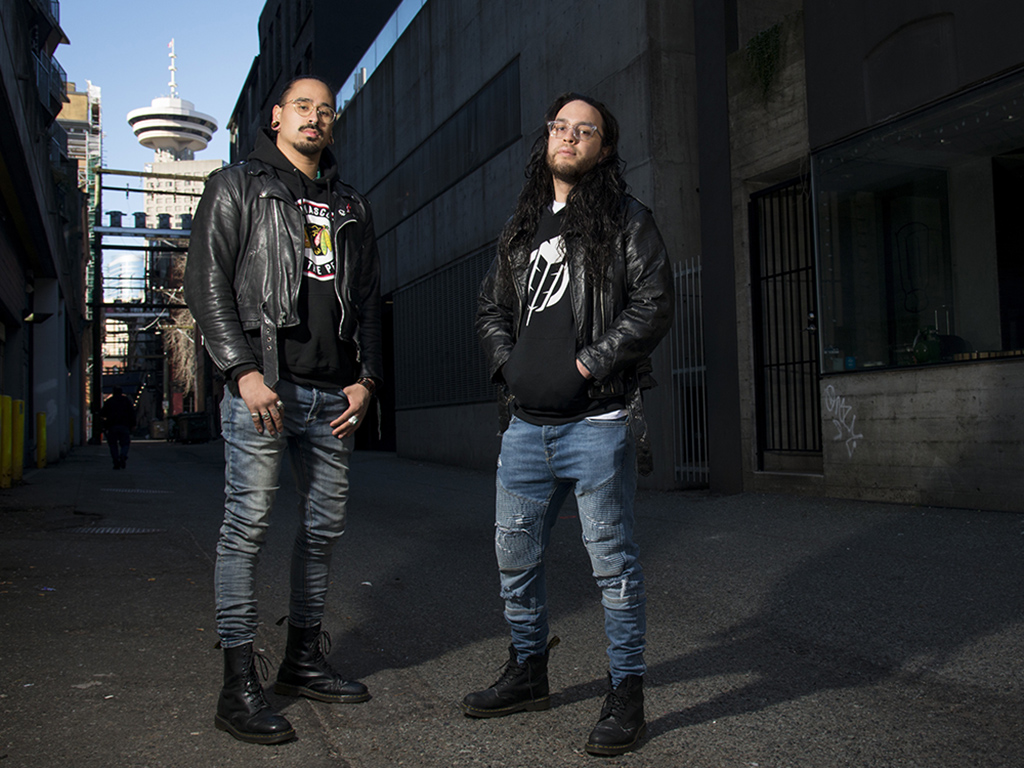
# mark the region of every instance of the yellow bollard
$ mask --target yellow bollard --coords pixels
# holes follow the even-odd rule
[[[36,415],[36,468],[45,468],[47,464],[47,459],[46,412],[38,412]]]
[[[0,398],[0,488],[11,488],[12,479],[12,397],[3,394]]]
[[[23,478],[24,462],[25,412],[25,402],[21,400],[14,400],[12,410],[12,484],[21,484]]]

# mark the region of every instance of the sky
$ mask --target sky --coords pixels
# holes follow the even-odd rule
[[[70,43],[58,46],[54,55],[78,90],[85,91],[87,80],[101,89],[103,144],[103,167],[116,170],[142,171],[153,159],[153,151],[140,145],[127,122],[128,111],[149,106],[154,98],[170,95],[169,42],[174,39],[177,96],[193,103],[196,110],[214,117],[219,126],[207,148],[195,154],[197,160],[229,160],[227,124],[259,48],[258,20],[266,0],[168,0],[161,2],[130,0],[60,0],[60,24]],[[125,252],[104,259],[105,298],[129,300],[138,297],[143,260],[141,253]],[[423,5],[426,0],[405,0],[358,66],[372,70]],[[144,208],[141,195],[107,191],[103,193],[103,211],[119,210],[128,214],[124,224],[132,226],[131,214]],[[126,177],[110,177],[109,185],[140,188],[140,181]],[[350,97],[351,81],[343,86],[338,98]],[[136,245],[139,240],[114,238],[111,243]]]
[[[180,98],[193,102],[198,111],[215,117],[218,127],[206,149],[196,153],[196,160],[225,160],[230,156],[226,126],[259,47],[257,20],[266,0],[174,0],[168,3],[131,0],[60,0],[60,24],[70,43],[58,46],[54,55],[78,90],[84,92],[87,80],[102,90],[103,166],[110,169],[140,171],[153,160],[153,150],[140,146],[125,117],[130,110],[148,106],[154,98],[170,95],[169,42],[175,39],[175,80]],[[131,252],[109,252],[104,259],[104,296],[108,300],[130,300],[141,297],[142,254]],[[126,225],[131,226],[131,212],[143,210],[142,195],[104,191],[102,209],[126,211]],[[109,185],[140,187],[139,181],[126,177],[110,177]],[[112,238],[109,243],[139,245],[137,238]]]
[[[229,151],[226,126],[259,46],[257,25],[265,0],[177,0],[161,2],[130,0],[60,0],[60,24],[71,44],[58,46],[54,56],[80,91],[85,89],[86,79],[101,88],[105,167],[120,170],[140,170],[153,159],[153,151],[140,146],[126,120],[128,111],[149,105],[153,98],[170,95],[169,41],[175,39],[178,95],[194,103],[196,110],[213,116],[219,125],[208,148],[195,154],[197,160],[228,159]]]

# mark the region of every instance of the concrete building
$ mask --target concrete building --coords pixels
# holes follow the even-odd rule
[[[543,131],[543,111],[554,97],[565,90],[585,91],[610,105],[622,125],[621,155],[627,162],[626,177],[635,194],[652,208],[679,271],[681,287],[699,268],[699,223],[693,13],[689,3],[647,2],[485,3],[462,0],[429,0],[341,115],[335,130],[335,149],[344,177],[371,197],[382,261],[383,289],[393,310],[385,325],[392,330],[394,370],[386,388],[394,396],[394,416],[386,408],[384,430],[393,429],[399,455],[477,467],[493,467],[498,447],[496,393],[488,380],[473,326],[478,285],[494,254],[495,241],[521,187],[528,150]],[[685,340],[675,335],[660,346],[654,361],[658,386],[647,398],[655,456],[654,484],[661,487],[707,483],[701,447],[681,440],[701,417],[700,409],[683,409],[687,397],[703,403],[698,359],[684,360]],[[681,314],[693,309],[694,302],[682,301]],[[690,324],[677,322],[683,334]]]
[[[1020,511],[1024,490],[1024,440],[1015,403],[1024,387],[1024,282],[1016,201],[1024,138],[1024,55],[1013,38],[1024,11],[1008,0],[979,4],[963,0],[806,4],[799,0],[649,0],[638,3],[428,0],[338,119],[334,150],[346,179],[368,194],[373,204],[389,312],[384,322],[393,365],[383,427],[401,456],[479,467],[492,467],[498,448],[494,399],[473,330],[476,290],[519,188],[529,147],[542,134],[541,111],[562,90],[584,91],[608,103],[622,122],[622,151],[633,192],[653,209],[676,265],[679,316],[653,361],[660,386],[647,396],[656,459],[652,487],[708,486],[716,492],[756,490]]]
[[[67,133],[68,157],[76,161],[78,170],[78,185],[90,199],[94,193],[95,177],[95,168],[102,164],[102,106],[101,89],[87,80],[85,91],[78,91],[74,82],[67,82],[67,101],[57,118]]]
[[[398,5],[400,0],[379,0],[369,3],[352,0],[267,0],[258,21],[259,54],[255,57],[228,124],[230,135],[230,162],[244,159],[253,148],[257,130],[269,126],[272,106],[284,84],[296,76],[313,73],[329,82],[338,90]]]
[[[704,252],[731,256],[735,313],[721,309],[706,318],[736,338],[743,488],[755,490],[803,491],[831,496],[1018,511],[1024,510],[1024,433],[1016,404],[1024,389],[1024,271],[1020,257],[1019,178],[1024,141],[1024,56],[1012,33],[1024,20],[1024,8],[1013,2],[972,3],[962,0],[820,4],[781,0],[774,2],[739,2],[730,23],[717,28],[719,49],[728,55],[707,64],[725,89],[702,93],[701,107],[721,146],[701,148]],[[710,200],[703,193],[710,185],[723,193]]]
[[[67,132],[55,119],[67,100],[67,77],[54,56],[57,46],[69,43],[59,23],[60,4],[54,0],[0,0],[0,147],[0,392],[24,403],[26,459],[30,460],[43,435],[36,430],[37,414],[45,421],[45,459],[54,462],[83,436],[83,386],[84,274],[82,218],[82,196],[78,188],[76,163],[68,157]]]

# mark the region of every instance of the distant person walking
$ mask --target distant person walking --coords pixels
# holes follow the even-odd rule
[[[378,251],[367,200],[339,179],[338,168],[328,147],[333,141],[335,92],[319,78],[304,76],[289,83],[273,107],[271,128],[262,132],[249,159],[211,174],[194,217],[184,284],[186,299],[213,360],[228,380],[221,406],[226,465],[224,518],[217,547],[215,582],[217,626],[224,657],[224,680],[214,725],[243,741],[262,744],[280,743],[296,736],[290,722],[267,704],[256,669],[254,642],[258,626],[255,574],[278,484],[281,462],[288,455],[301,499],[291,565],[291,590],[286,651],[274,687],[275,693],[332,702],[359,703],[371,698],[364,684],[344,679],[326,660],[330,637],[321,630],[332,550],[345,528],[349,465],[356,429],[364,420],[382,371]]]
[[[125,469],[131,442],[131,431],[135,426],[136,420],[134,406],[129,398],[124,395],[122,388],[114,386],[111,396],[106,399],[100,410],[100,416],[110,452],[114,470]]]
[[[669,329],[674,305],[669,257],[650,210],[627,192],[617,148],[618,122],[603,103],[569,92],[556,99],[545,115],[546,134],[535,143],[518,203],[499,240],[497,256],[481,287],[476,324],[494,381],[504,386],[510,419],[502,438],[496,481],[496,551],[505,616],[512,639],[504,672],[491,687],[465,695],[461,708],[468,717],[484,718],[549,708],[548,655],[558,638],[549,640],[544,559],[550,530],[568,493],[575,492],[583,539],[603,602],[609,661],[608,692],[597,722],[583,746],[588,753],[613,756],[635,748],[644,733],[645,586],[638,548],[633,537],[636,476],[652,466],[640,392],[652,385],[649,356]]]

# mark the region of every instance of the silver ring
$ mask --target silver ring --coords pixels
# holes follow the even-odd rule
[[[359,420],[357,416],[353,416],[348,419],[349,423],[355,425],[357,424]]]
[[[251,414],[250,414],[253,419],[257,419],[260,418],[260,414],[257,412],[251,412]]]
[[[284,405],[282,401],[281,400],[277,400],[275,404],[279,410],[284,410]]]
[[[264,420],[269,420],[271,419],[271,415],[268,411],[267,413],[262,413],[260,417]]]

